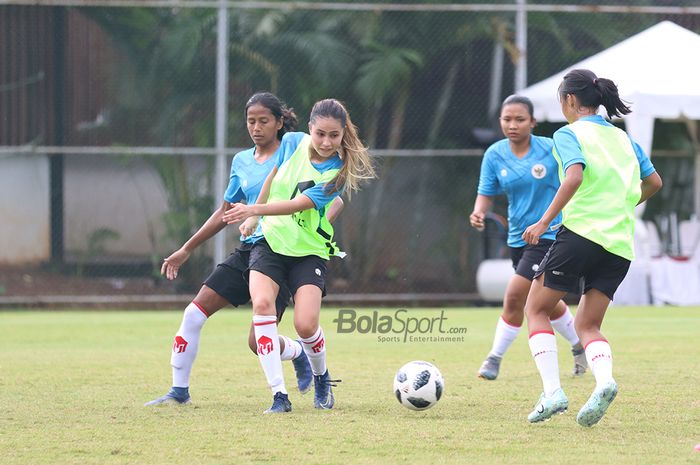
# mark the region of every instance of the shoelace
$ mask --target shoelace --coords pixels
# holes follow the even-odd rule
[[[322,375],[316,375],[313,377],[317,378],[319,382],[323,383],[332,387],[337,387],[337,384],[334,383],[339,383],[343,381],[339,379],[332,380],[334,379],[330,379],[324,380],[322,379]]]

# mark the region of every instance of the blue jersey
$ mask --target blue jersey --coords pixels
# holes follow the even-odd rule
[[[562,168],[564,172],[572,165],[579,163],[583,165],[584,170],[586,166],[585,159],[579,142],[573,131],[566,126],[556,131],[553,136],[555,148],[562,161]],[[649,158],[641,147],[637,143],[630,139],[638,162],[640,166],[640,179],[644,179],[654,173],[655,169]],[[590,115],[579,120],[593,122],[605,126],[613,126],[600,115]]]
[[[282,144],[275,153],[263,163],[259,163],[254,159],[255,147],[236,154],[232,162],[229,183],[224,196],[224,200],[231,203],[239,202],[243,200],[249,205],[255,204],[265,180],[275,165],[282,150]],[[249,237],[245,239],[241,238],[241,242],[253,243],[256,239]]]
[[[500,194],[506,194],[508,201],[508,247],[523,247],[527,245],[521,236],[527,227],[539,221],[549,206],[560,185],[557,162],[552,153],[553,139],[532,135],[530,141],[530,151],[520,159],[512,152],[508,138],[492,144],[486,151],[482,162],[478,190],[478,194],[491,197]],[[561,213],[552,222],[541,238],[553,240],[556,233],[551,227],[561,224]]]

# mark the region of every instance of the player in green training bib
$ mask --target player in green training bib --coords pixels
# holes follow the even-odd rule
[[[333,229],[327,217],[329,204],[339,195],[357,190],[362,181],[374,178],[375,174],[369,154],[359,138],[356,129],[343,105],[333,98],[316,102],[311,112],[308,133],[287,133],[282,140],[282,150],[275,167],[268,177],[255,205],[233,204],[222,219],[229,224],[246,220],[239,226],[242,234],[259,238],[251,250],[249,286],[254,315],[253,320],[260,362],[273,395],[273,405],[264,413],[280,413],[292,411],[284,381],[279,348],[274,303],[280,288],[288,287],[294,298],[294,324],[312,368],[315,388],[314,407],[328,410],[334,407],[333,383],[326,365],[326,340],[319,322],[321,301],[325,293],[326,262],[333,256],[342,254],[333,240]]]
[[[617,385],[612,376],[612,358],[610,346],[600,330],[605,313],[633,258],[634,208],[661,189],[662,182],[646,154],[625,132],[615,127],[596,113],[602,104],[610,117],[626,115],[632,111],[619,97],[617,86],[609,79],[599,78],[590,70],[578,69],[565,74],[558,91],[563,114],[569,124],[554,133],[554,154],[557,159],[562,183],[551,203],[539,221],[526,229],[522,237],[528,244],[536,244],[553,219],[562,211],[563,219],[554,242],[544,258],[535,276],[525,307],[530,335],[529,343],[534,360],[543,382],[543,392],[533,411],[528,415],[529,422],[540,422],[568,409],[568,400],[560,385],[556,343],[549,317],[556,304],[566,293],[577,289],[580,278],[584,278],[584,290],[574,321],[576,330],[585,349],[586,358],[596,381],[596,388],[577,415],[577,423],[588,428],[600,421],[617,394]]]

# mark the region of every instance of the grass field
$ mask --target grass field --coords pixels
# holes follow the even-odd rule
[[[192,378],[193,405],[144,408],[143,403],[166,392],[170,385],[170,347],[182,312],[0,312],[0,464],[237,464],[241,463],[370,464],[454,463],[459,464],[700,464],[700,453],[692,449],[700,440],[700,368],[699,364],[700,308],[614,308],[609,312],[603,328],[612,345],[620,394],[601,423],[587,430],[575,423],[575,414],[594,386],[591,374],[573,380],[568,374],[573,362],[565,340],[559,338],[561,377],[572,410],[543,424],[529,425],[525,419],[542,388],[523,333],[519,336],[504,361],[498,381],[484,382],[474,374],[490,347],[497,309],[447,309],[445,327],[467,327],[463,342],[379,342],[373,334],[337,334],[334,322],[338,310],[323,310],[322,319],[327,336],[331,374],[344,380],[336,390],[336,409],[322,412],[312,408],[312,393],[302,396],[290,390],[294,411],[286,415],[261,415],[272,399],[257,360],[249,351],[246,341],[250,317],[249,309],[221,311],[206,324]],[[420,358],[438,365],[446,381],[445,395],[435,408],[422,412],[409,411],[396,402],[391,387],[394,373],[403,363]],[[441,310],[413,309],[410,315],[435,318]],[[291,364],[284,362],[288,387],[295,385]],[[284,334],[293,334],[289,315],[281,326]]]

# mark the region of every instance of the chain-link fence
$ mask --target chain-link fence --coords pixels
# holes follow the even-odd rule
[[[0,1],[0,190],[3,215],[0,260],[0,297],[93,294],[162,295],[194,291],[213,266],[213,247],[207,243],[183,268],[181,277],[173,284],[159,277],[161,259],[184,243],[222,201],[215,180],[217,49],[217,7],[228,6],[227,164],[238,148],[252,147],[242,114],[245,101],[257,90],[272,90],[296,110],[303,130],[314,101],[331,96],[345,101],[363,139],[376,153],[381,176],[348,203],[336,227],[338,240],[350,256],[332,263],[329,293],[390,299],[429,293],[434,299],[467,299],[475,292],[475,269],[487,254],[501,252],[468,226],[483,148],[500,137],[496,116],[502,99],[513,92],[520,72],[530,85],[665,19],[700,33],[700,10],[694,1],[613,2],[601,7],[594,2],[502,3],[399,3],[159,1],[34,1]],[[683,123],[658,121],[653,160],[667,182],[660,197],[652,199],[645,215],[653,220],[672,211],[682,219],[692,214],[692,147]],[[226,245],[230,251],[237,245],[236,228],[227,228]],[[534,132],[549,136],[559,125],[544,122]],[[527,61],[517,37],[527,32]],[[517,27],[517,12],[526,13],[525,31]]]

